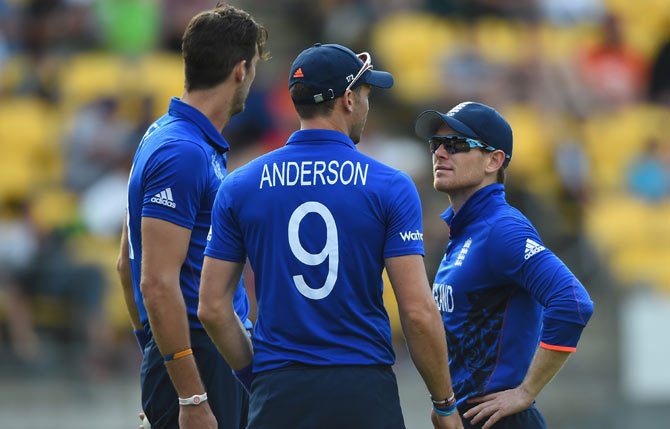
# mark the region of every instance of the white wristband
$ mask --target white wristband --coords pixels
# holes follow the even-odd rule
[[[206,392],[198,396],[197,394],[192,396],[188,398],[183,398],[179,397],[178,399],[179,405],[198,405],[202,403],[203,402],[207,401],[207,394]]]

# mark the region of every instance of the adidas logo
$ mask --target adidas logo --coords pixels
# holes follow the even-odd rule
[[[176,208],[176,204],[174,202],[171,190],[169,187],[152,197],[150,201],[154,203],[160,204],[172,208]]]
[[[538,243],[530,239],[526,239],[526,244],[524,258],[526,260],[538,253],[544,250],[546,250],[546,248]]]
[[[304,75],[301,68],[298,68],[293,75],[293,78],[300,78],[304,77]]]

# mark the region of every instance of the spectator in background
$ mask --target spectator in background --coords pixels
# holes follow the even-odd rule
[[[72,190],[81,192],[103,177],[123,162],[127,160],[132,153],[134,144],[130,141],[133,131],[132,125],[120,114],[118,98],[111,96],[95,100],[78,111],[74,119],[71,131],[65,143],[66,158],[65,177],[65,185]]]
[[[649,91],[649,99],[654,102],[666,105],[666,106],[670,107],[670,39],[668,39],[660,48],[653,62],[651,73]]]
[[[601,20],[604,12],[604,6],[601,0],[539,0],[539,7],[542,14],[550,23],[561,25],[572,25],[584,22],[591,22]]]
[[[601,32],[601,40],[593,46],[588,47],[578,55],[577,65],[582,81],[591,97],[595,107],[607,108],[627,105],[640,100],[646,88],[648,64],[646,58],[627,44],[623,38],[620,19],[612,14],[606,16],[602,23]]]
[[[29,298],[21,282],[23,274],[28,270],[36,252],[38,243],[36,234],[30,223],[24,215],[25,205],[22,201],[7,201],[2,206],[0,217],[0,311],[5,314],[11,349],[16,357],[21,361],[27,363],[34,363],[39,354],[38,343],[38,338],[32,323],[29,305]]]
[[[664,152],[661,145],[657,139],[650,139],[645,147],[644,151],[629,165],[627,172],[627,176],[628,188],[633,195],[648,202],[655,203],[670,198],[670,168],[667,162],[669,146]]]
[[[447,100],[460,100],[464,98],[481,99],[498,99],[505,96],[505,85],[504,78],[506,70],[500,65],[494,64],[482,55],[474,23],[464,26],[464,41],[458,45],[457,50],[446,52],[442,61],[443,89],[442,97]]]
[[[0,291],[4,296],[4,304],[10,336],[15,353],[24,362],[36,364],[38,355],[42,357],[40,365],[51,364],[46,350],[40,350],[39,338],[33,325],[29,302],[36,297],[47,297],[54,301],[56,314],[62,314],[63,329],[52,329],[68,340],[64,352],[71,356],[68,360],[72,367],[82,369],[85,376],[99,375],[107,369],[107,359],[110,349],[110,337],[102,309],[105,281],[102,271],[99,267],[78,262],[71,251],[66,231],[55,229],[41,217],[37,195],[32,201],[14,201],[7,204],[0,222]]]

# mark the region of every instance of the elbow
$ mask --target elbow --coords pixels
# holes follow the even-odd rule
[[[429,308],[419,308],[408,310],[401,312],[401,320],[406,332],[406,334],[412,332],[425,332],[430,330],[433,325],[437,325],[441,324],[438,310],[432,306]]]
[[[140,283],[140,289],[142,294],[144,305],[149,312],[160,307],[162,302],[163,304],[170,294],[168,290],[170,286],[164,282],[162,282],[160,278],[149,278],[142,276]]]
[[[202,301],[200,301],[198,306],[197,315],[199,319],[205,328],[212,325],[214,321],[216,313],[212,306]]]
[[[116,269],[118,273],[123,275],[125,273],[129,272],[130,268],[128,259],[121,256],[120,256],[117,261],[116,265]]]
[[[585,324],[588,323],[589,319],[590,319],[594,312],[594,304],[592,300],[588,299],[587,299],[582,302],[579,303],[579,310],[581,318],[583,319]]]

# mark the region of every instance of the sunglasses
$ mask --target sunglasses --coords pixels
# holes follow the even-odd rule
[[[356,55],[363,63],[363,65],[359,71],[353,79],[346,88],[345,92],[351,89],[354,84],[359,80],[366,71],[374,69],[373,68],[371,56],[367,51]]]
[[[491,152],[499,150],[479,141],[463,136],[458,135],[436,136],[429,138],[430,151],[434,154],[438,148],[442,145],[447,152],[447,153],[451,154],[467,152],[474,148],[480,148]],[[509,160],[510,156],[506,154],[506,158]]]

